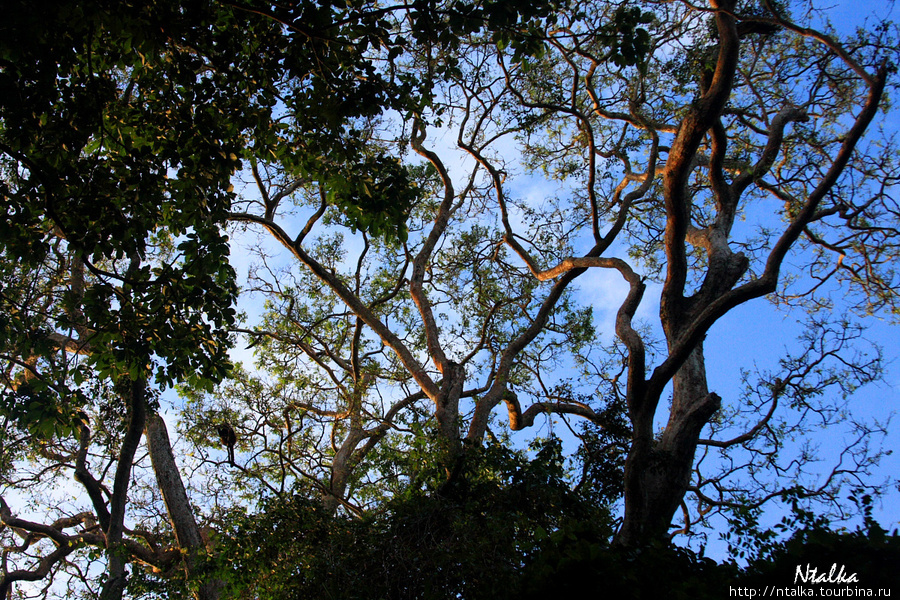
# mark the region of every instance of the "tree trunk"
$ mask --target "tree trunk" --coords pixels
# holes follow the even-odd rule
[[[360,442],[364,437],[360,427],[354,426],[341,446],[335,454],[332,460],[330,483],[328,491],[322,493],[322,503],[328,514],[334,514],[340,506],[344,498],[351,474],[356,462],[353,458],[353,454]]]
[[[453,458],[461,452],[460,424],[459,419],[459,403],[463,390],[465,379],[465,370],[463,366],[449,360],[443,372],[443,379],[440,385],[440,393],[436,401],[435,417],[438,425],[438,431],[442,441],[447,444],[447,449]]]
[[[129,424],[120,449],[114,481],[114,488],[110,503],[110,516],[109,525],[105,533],[108,559],[107,577],[100,594],[100,600],[119,600],[123,597],[126,581],[125,563],[126,565],[125,549],[122,542],[124,533],[124,519],[134,457],[139,444],[146,418],[146,380],[142,380],[128,382],[125,398],[129,411]]]
[[[179,547],[183,551],[185,571],[189,578],[195,574],[199,552],[203,550],[204,546],[200,530],[195,520],[194,513],[177,467],[164,420],[159,415],[154,413],[148,418],[146,426],[146,438],[152,464]],[[220,580],[210,580],[202,583],[197,593],[198,600],[218,600],[223,584]]]
[[[669,421],[658,439],[639,433],[653,429],[634,426],[635,435],[625,466],[625,512],[622,525],[615,539],[615,544],[632,547],[645,545],[655,541],[667,541],[672,518],[682,501],[689,484],[697,443],[702,429],[720,406],[721,400],[715,393],[708,393],[702,345],[696,348],[673,378],[673,398]]]

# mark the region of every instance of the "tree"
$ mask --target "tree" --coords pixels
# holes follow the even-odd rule
[[[12,546],[22,561],[4,565],[0,588],[7,592],[14,581],[35,581],[69,568],[86,581],[87,574],[66,561],[93,546],[105,549],[107,566],[101,597],[121,597],[125,584],[125,563],[137,560],[164,570],[178,560],[180,546],[190,573],[194,554],[203,547],[152,392],[180,382],[207,388],[227,374],[228,326],[233,323],[236,288],[223,226],[232,195],[231,178],[247,143],[265,148],[277,129],[273,111],[275,82],[288,75],[318,82],[353,63],[354,50],[320,53],[331,42],[324,38],[290,46],[275,19],[257,17],[246,7],[200,3],[97,3],[11,6],[3,38],[2,107],[4,287],[3,291],[4,423],[5,486],[20,487],[16,457],[27,457],[43,473],[72,472],[90,499],[90,509],[47,525],[18,518],[4,500],[3,524],[24,540]],[[144,433],[174,531],[175,545],[149,531],[125,532],[126,504],[136,500],[132,467]],[[307,116],[339,127],[361,107],[323,107]],[[384,90],[346,94],[362,102]],[[199,591],[200,597],[215,597],[215,585]],[[103,478],[114,464],[112,491]],[[52,552],[30,553],[49,541]],[[69,534],[63,531],[78,526],[83,530]],[[341,155],[352,156],[352,144]]]
[[[693,523],[683,499],[689,489],[697,495],[701,513],[795,495],[833,499],[848,469],[840,468],[814,488],[801,482],[729,490],[723,475],[693,474],[697,447],[758,451],[754,444],[779,446],[786,430],[776,426],[778,402],[834,420],[841,411],[815,404],[816,397],[837,387],[845,395],[881,374],[880,356],[853,355],[854,326],[822,318],[831,291],[845,285],[854,311],[891,311],[895,301],[891,262],[894,210],[886,188],[896,181],[895,154],[889,140],[864,138],[883,103],[892,58],[889,26],[844,42],[794,21],[787,9],[775,4],[713,3],[706,9],[683,3],[585,3],[545,24],[537,53],[510,53],[497,40],[471,37],[434,107],[403,120],[370,124],[372,144],[396,143],[424,159],[435,204],[414,204],[407,240],[401,247],[363,237],[353,245],[333,236],[355,228],[332,216],[320,192],[275,166],[253,179],[259,189],[231,219],[263,227],[305,270],[303,284],[272,268],[260,288],[270,295],[284,325],[267,322],[252,335],[278,340],[280,353],[299,350],[336,382],[363,381],[358,347],[372,360],[366,389],[392,409],[368,410],[371,432],[391,422],[386,415],[425,395],[432,403],[436,433],[446,446],[448,482],[466,453],[462,439],[477,445],[486,436],[493,409],[504,403],[512,430],[530,427],[539,414],[577,415],[628,439],[624,474],[625,516],[617,541],[635,547],[665,537],[679,506]],[[737,307],[764,296],[809,310],[812,320],[807,349],[757,386],[763,412],[743,430],[721,410],[721,399],[707,384],[703,341],[713,324]],[[599,396],[591,401],[571,383],[546,384],[547,374],[594,337],[584,313],[571,303],[570,285],[589,268],[615,270],[630,286],[616,318],[617,347],[592,370]],[[559,180],[563,192],[542,205],[518,199],[510,148],[520,149],[527,165]],[[451,174],[448,150],[428,145],[432,122],[452,125],[458,148],[472,159],[463,176]],[[632,322],[652,282],[658,282],[661,347],[653,347],[654,329],[642,331]],[[863,443],[876,429],[861,427],[843,457],[855,461],[848,477],[864,473],[879,455]],[[785,290],[787,256],[804,263],[791,282],[796,289]],[[425,45],[410,67],[429,68],[437,55]],[[673,386],[667,425],[657,432],[661,401]],[[777,453],[748,458],[747,469],[774,463]],[[613,419],[615,403],[627,410],[628,426]],[[307,207],[305,223],[286,219],[299,207]],[[382,391],[398,381],[409,383],[401,394]],[[851,185],[860,180],[883,182],[870,189]],[[700,434],[712,423],[720,438]],[[341,407],[331,406],[318,414],[336,416]]]
[[[711,2],[708,9],[674,3],[640,5],[654,16],[643,39],[652,51],[641,65],[623,69],[597,50],[590,28],[576,21],[550,34],[551,60],[518,68],[500,59],[507,92],[517,99],[524,115],[549,126],[550,133],[568,143],[534,136],[533,156],[564,176],[572,175],[585,185],[576,197],[591,249],[573,258],[545,254],[533,259],[504,213],[505,242],[516,251],[537,278],[557,279],[590,267],[616,269],[631,287],[616,319],[616,332],[627,356],[627,382],[619,392],[627,404],[632,436],[625,468],[625,515],[617,540],[624,545],[639,545],[664,535],[689,486],[713,507],[722,500],[702,495],[703,480],[691,482],[697,444],[725,447],[744,444],[768,428],[771,411],[745,432],[730,439],[701,439],[701,431],[721,408],[721,397],[708,389],[703,342],[712,325],[735,307],[773,293],[790,303],[783,287],[789,252],[811,276],[807,287],[792,295],[811,312],[828,305],[823,287],[846,284],[859,309],[873,311],[894,307],[893,272],[885,260],[893,247],[893,204],[882,188],[853,189],[851,181],[870,180],[891,184],[896,176],[895,151],[863,140],[881,106],[893,56],[882,51],[886,26],[842,44],[833,37],[795,23],[786,8],[774,3]],[[838,330],[836,346],[822,349],[816,344],[779,379],[770,383],[771,407],[790,389],[797,403],[804,403],[840,378],[815,376],[848,338]],[[634,315],[651,280],[659,280],[659,325],[666,346],[656,365],[649,363],[646,336],[633,326]],[[825,368],[845,368],[861,383],[878,376],[879,361],[842,359]],[[502,172],[476,148],[473,152],[492,175],[501,209],[506,202]],[[665,428],[655,431],[660,402],[670,382],[673,394]],[[585,5],[585,14],[601,22],[622,7]],[[780,217],[776,223],[756,212],[773,201]],[[756,231],[735,225],[740,218],[758,222]],[[628,259],[609,256],[619,245],[631,255]]]
[[[342,519],[385,511],[384,532],[405,509],[397,500],[425,493],[421,515],[465,516],[481,482],[504,481],[503,460],[481,469],[482,446],[510,443],[499,433],[498,406],[514,433],[543,423],[542,415],[584,419],[577,498],[605,505],[624,493],[624,515],[614,541],[628,550],[667,540],[673,516],[693,492],[703,513],[789,495],[833,498],[847,469],[836,470],[824,486],[742,483],[698,467],[697,446],[747,452],[749,469],[774,464],[785,430],[776,426],[779,405],[818,415],[837,420],[841,413],[816,404],[816,396],[837,387],[846,393],[880,375],[880,360],[851,353],[856,329],[826,321],[829,291],[841,289],[861,312],[893,310],[896,151],[872,126],[885,97],[895,45],[887,25],[843,41],[815,30],[781,4],[720,1],[701,8],[686,2],[412,3],[387,7],[370,3],[94,3],[45,15],[29,5],[16,7],[16,32],[4,37],[2,137],[6,210],[3,233],[4,499],[0,515],[14,567],[5,562],[0,589],[69,572],[90,590],[89,569],[105,569],[104,597],[122,597],[128,562],[157,572],[131,579],[136,594],[157,585],[210,598],[229,592],[228,569],[209,574],[202,555],[244,549],[228,542],[229,520],[264,498],[263,509],[242,522],[247,533],[301,511],[303,525],[345,536]],[[764,296],[811,311],[813,329],[802,352],[755,386],[747,404],[729,412],[707,382],[703,341],[713,325],[736,307]],[[605,347],[575,287],[588,270],[612,270],[628,284],[616,318],[617,341]],[[44,523],[17,517],[5,490],[41,498],[40,479],[74,474],[87,499],[75,512],[51,497]],[[225,234],[256,249],[257,262],[242,291],[266,302],[237,325],[233,305],[237,290]],[[177,383],[187,398],[181,446],[171,443],[158,407],[158,392]],[[228,337],[240,335],[255,352],[255,367],[228,368]],[[877,455],[864,447],[870,432],[861,428],[849,476],[861,476]],[[540,516],[512,517],[512,538],[534,544]],[[652,292],[659,295],[659,326],[640,326],[635,317]],[[537,200],[527,194],[540,173],[556,190]],[[655,430],[670,384],[672,397],[666,427]],[[556,494],[560,474],[530,481]],[[793,263],[802,263],[790,290],[784,284]],[[225,422],[233,431],[221,442],[215,430]],[[730,414],[755,419],[743,431]],[[151,464],[136,452],[144,436]]]
[[[391,69],[407,42],[395,31],[401,22],[415,40],[433,40],[435,48],[453,45],[456,31],[475,31],[490,20],[496,34],[545,8],[537,4],[512,11],[500,4],[475,7],[461,3],[434,12],[424,4],[381,9],[366,3],[333,5],[312,3],[260,7],[252,3],[110,3],[101,1],[75,6],[14,4],[3,36],[2,110],[4,283],[2,299],[4,376],[4,488],[37,495],[37,473],[73,474],[89,500],[88,509],[44,523],[19,518],[4,498],[2,505],[3,534],[21,536],[22,543],[9,542],[15,563],[4,560],[0,590],[10,592],[13,582],[47,580],[66,570],[91,590],[86,566],[94,557],[92,546],[103,550],[106,573],[100,596],[121,598],[126,582],[126,563],[138,562],[166,572],[182,557],[188,577],[194,576],[195,557],[205,544],[183,486],[154,393],[178,383],[206,390],[230,371],[226,355],[236,290],[224,229],[233,197],[232,176],[243,160],[276,159],[280,166],[319,184],[329,201],[351,224],[381,236],[402,238],[412,190],[406,167],[359,140],[354,126],[390,109],[407,112],[430,101],[432,80],[407,74],[397,79]],[[135,474],[137,449],[144,436],[170,527],[152,510],[134,531],[126,530],[126,506],[139,502],[142,481]],[[199,597],[216,597],[220,582],[209,580],[195,590]],[[280,125],[281,111],[290,111],[293,128]],[[49,513],[67,512],[63,504],[54,504]],[[451,23],[437,32],[435,19]],[[104,481],[112,469],[112,490]]]
[[[126,531],[126,506],[135,500],[132,468],[145,428],[161,482],[181,485],[178,473],[166,480],[159,455],[172,454],[156,410],[154,391],[191,378],[198,384],[220,380],[226,372],[227,326],[233,319],[234,273],[227,261],[227,244],[219,226],[228,205],[230,178],[236,166],[237,137],[247,123],[218,117],[231,112],[252,120],[260,111],[249,94],[226,94],[224,84],[236,71],[254,66],[231,60],[228,45],[206,31],[215,16],[199,7],[100,3],[42,6],[13,4],[3,38],[3,244],[6,275],[3,288],[4,452],[13,457],[28,457],[43,473],[72,474],[89,499],[86,509],[48,525],[17,518],[4,500],[3,524],[23,539],[12,546],[22,559],[5,565],[0,587],[5,593],[16,580],[36,581],[64,570],[86,578],[70,560],[96,546],[106,551],[106,574],[100,597],[121,597],[125,584],[125,564],[135,559],[162,569],[179,561],[179,552],[158,545],[154,533]],[[183,520],[172,518],[189,566],[200,541],[195,522],[191,532],[182,531]],[[10,463],[4,473],[4,488],[26,477],[21,464]],[[64,504],[50,510],[65,514]],[[50,541],[52,552],[39,550]],[[169,506],[173,515],[184,507]],[[112,468],[112,488],[106,480]]]

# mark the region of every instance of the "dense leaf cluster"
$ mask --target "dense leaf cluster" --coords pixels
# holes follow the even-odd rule
[[[491,443],[467,470],[464,488],[418,491],[389,500],[378,513],[361,520],[324,512],[321,505],[298,496],[264,502],[259,513],[230,513],[231,527],[221,533],[217,555],[206,567],[226,581],[234,597],[274,598],[421,599],[504,599],[591,595],[624,598],[718,599],[737,588],[796,587],[797,568],[815,567],[820,575],[840,564],[856,576],[860,588],[889,589],[900,584],[894,565],[900,556],[900,534],[887,532],[872,520],[853,531],[834,529],[795,506],[794,516],[784,519],[789,537],[766,541],[764,535],[749,541],[745,567],[731,560],[717,561],[689,549],[660,544],[637,549],[611,546],[614,519],[587,496],[572,493],[564,481],[559,441],[551,438],[536,445],[532,459]],[[135,592],[153,584],[153,577],[135,583]],[[837,587],[832,583],[802,585],[804,589]]]
[[[506,598],[521,585],[521,576],[556,531],[576,532],[595,540],[607,540],[612,533],[610,516],[605,509],[572,492],[564,477],[564,459],[558,438],[537,443],[531,460],[524,452],[513,452],[499,444],[490,444],[471,456],[458,479],[458,485],[414,488],[385,502],[377,512],[361,520],[328,513],[317,503],[298,495],[265,502],[260,513],[234,513],[231,527],[221,534],[219,550],[213,565],[236,597],[279,598],[455,598]],[[446,479],[438,473],[422,474],[420,480],[439,482]],[[441,469],[437,460],[432,468]]]

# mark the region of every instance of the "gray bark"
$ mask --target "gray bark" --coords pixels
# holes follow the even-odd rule
[[[205,549],[202,537],[176,463],[164,420],[157,414],[153,414],[146,420],[146,439],[153,467],[175,535],[179,548],[183,551],[185,573],[190,577],[195,575],[199,553]],[[203,581],[196,595],[199,600],[218,600],[223,584],[220,580]]]

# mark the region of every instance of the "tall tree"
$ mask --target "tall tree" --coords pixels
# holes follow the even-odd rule
[[[209,27],[219,18],[209,7],[99,3],[35,5],[14,2],[2,35],[2,130],[4,218],[1,235],[7,271],[2,294],[4,375],[5,452],[29,454],[50,473],[71,473],[91,502],[88,509],[53,526],[19,520],[4,502],[4,523],[26,537],[16,548],[22,558],[11,571],[5,558],[1,587],[6,591],[17,580],[39,580],[67,568],[67,559],[94,545],[106,551],[106,574],[100,597],[121,598],[126,582],[126,564],[137,558],[159,567],[176,557],[126,529],[135,460],[153,404],[153,390],[192,378],[199,384],[221,379],[227,371],[227,324],[233,320],[234,273],[227,261],[226,239],[218,227],[229,202],[230,178],[236,167],[240,135],[248,123],[225,115],[251,119],[261,111],[251,95],[224,91],[235,70],[247,72],[254,68]],[[45,539],[57,547],[38,560],[28,558]],[[20,478],[15,463],[5,477],[5,488]],[[62,531],[80,525],[81,532]]]
[[[813,403],[824,392],[848,393],[881,375],[880,357],[853,354],[854,326],[822,318],[829,293],[846,285],[851,310],[876,312],[895,307],[892,261],[895,215],[889,190],[897,175],[894,148],[872,124],[882,106],[893,56],[889,25],[844,41],[815,29],[781,5],[726,2],[701,7],[679,2],[586,2],[530,31],[536,41],[527,53],[509,50],[502,40],[474,35],[450,58],[426,44],[413,48],[407,68],[428,70],[442,60],[454,65],[432,107],[402,119],[369,123],[364,135],[378,148],[394,143],[425,160],[424,198],[414,204],[408,238],[401,248],[369,240],[340,244],[356,226],[333,215],[321,190],[283,170],[254,175],[259,191],[231,219],[264,227],[318,283],[278,287],[287,279],[275,271],[264,285],[297,338],[263,325],[253,334],[299,350],[325,372],[343,363],[349,381],[361,381],[361,370],[354,370],[353,349],[371,339],[413,387],[401,394],[380,391],[399,376],[373,364],[371,393],[399,408],[420,394],[431,400],[436,435],[446,445],[448,482],[466,451],[461,439],[477,444],[486,436],[494,408],[505,405],[512,430],[530,427],[539,414],[579,415],[622,436],[623,428],[603,401],[587,402],[572,384],[547,385],[548,367],[563,357],[558,334],[581,343],[568,287],[589,268],[616,271],[629,286],[616,318],[617,348],[594,372],[599,398],[627,407],[628,459],[624,467],[625,516],[616,541],[637,546],[667,536],[676,509],[683,507],[688,528],[693,520],[683,499],[689,489],[697,496],[700,513],[793,494],[833,499],[844,469],[837,469],[814,489],[794,480],[780,486],[728,490],[721,476],[693,475],[697,446],[766,452],[757,444],[782,444],[776,409],[780,403],[834,417],[840,412]],[[763,413],[742,432],[723,426],[722,398],[708,387],[703,342],[713,324],[737,307],[765,296],[812,311],[808,347],[761,383]],[[518,198],[515,173],[524,163],[560,181],[561,193],[542,204]],[[651,283],[658,283],[660,346],[633,322]],[[457,148],[472,159],[461,164],[448,148],[430,142],[437,121],[451,125]],[[357,319],[356,329],[342,324],[349,354],[341,358],[319,330],[335,331],[336,319]],[[852,441],[844,456],[855,461],[853,473],[864,473],[878,456]],[[304,289],[334,297],[321,312],[309,312],[297,298]],[[356,414],[349,399],[318,414]],[[806,288],[784,292],[786,276],[795,287],[800,273],[810,273]],[[388,424],[383,410],[370,413],[372,428]],[[802,265],[794,275],[783,274],[789,256]],[[672,401],[666,418],[660,406],[671,385]],[[297,207],[308,207],[302,221],[291,220]],[[859,443],[876,430],[859,429]],[[518,142],[522,163],[509,152]],[[856,187],[855,181],[880,182],[872,187]],[[717,436],[701,435],[712,422]]]
[[[701,439],[701,432],[721,410],[722,398],[708,387],[703,342],[713,324],[738,306],[767,295],[783,302],[802,304],[820,325],[829,292],[844,285],[853,311],[894,310],[896,299],[892,262],[896,214],[887,187],[897,180],[896,149],[872,124],[885,102],[885,90],[895,57],[887,24],[844,41],[810,27],[808,14],[791,15],[792,7],[772,2],[711,1],[706,7],[683,3],[585,3],[570,21],[549,32],[546,59],[517,66],[498,56],[507,94],[515,98],[521,121],[537,123],[524,130],[532,162],[580,185],[570,200],[580,228],[555,242],[575,240],[589,250],[566,257],[547,244],[535,244],[517,230],[504,172],[479,148],[469,149],[491,174],[503,219],[505,239],[537,279],[559,281],[589,268],[614,269],[630,286],[616,318],[616,332],[625,356],[624,385],[613,388],[626,402],[632,434],[625,469],[625,511],[617,542],[636,546],[664,536],[689,487],[699,493],[706,509],[742,499],[711,497],[700,489],[714,480],[691,480],[697,446],[736,447],[773,432],[771,417],[780,397],[801,405],[840,381],[868,382],[880,373],[879,359],[854,358],[844,347],[852,332],[828,336],[769,383],[767,409],[749,429],[726,439]],[[594,32],[613,15],[629,14],[646,25],[637,41],[651,51],[638,65],[629,68],[609,59]],[[655,362],[648,353],[648,332],[637,329],[633,321],[651,282],[659,282],[659,330],[666,345]],[[671,384],[669,415],[661,415],[661,402]],[[785,281],[799,277],[791,292],[785,292]],[[787,269],[799,262],[797,276]]]
[[[268,297],[268,309],[256,327],[242,329],[257,349],[259,376],[248,374],[226,389],[217,405],[200,405],[195,429],[206,430],[215,419],[237,418],[249,459],[238,471],[257,480],[256,485],[283,493],[292,481],[303,480],[315,487],[332,510],[341,505],[357,514],[373,498],[386,497],[372,482],[424,485],[415,472],[380,472],[366,457],[392,443],[403,444],[404,432],[432,435],[446,477],[439,487],[447,494],[459,482],[468,446],[478,446],[488,431],[490,408],[504,400],[512,407],[518,402],[507,382],[518,381],[540,400],[518,416],[514,429],[528,427],[542,411],[557,411],[597,418],[595,411],[580,399],[559,401],[567,392],[544,382],[564,360],[594,336],[588,311],[574,309],[566,290],[571,277],[549,290],[539,291],[530,275],[509,267],[495,224],[472,217],[489,202],[478,164],[457,183],[443,155],[429,143],[429,122],[452,112],[460,87],[456,76],[474,76],[471,62],[489,58],[476,44],[457,56],[438,43],[421,40],[404,54],[402,68],[440,82],[442,95],[409,113],[358,122],[353,134],[372,152],[391,152],[419,163],[410,170],[409,216],[400,235],[372,236],[331,201],[329,182],[316,181],[266,156],[253,159],[247,179],[251,190],[236,201],[231,220],[266,234],[272,242],[258,245],[259,262],[247,290]],[[376,177],[345,171],[350,189],[363,189],[363,195],[390,196]],[[635,25],[617,18],[602,29],[618,43]],[[467,117],[457,121],[460,145],[474,142],[482,130],[469,133]],[[609,50],[624,62],[634,62],[637,53],[623,54],[615,48]],[[288,112],[285,123],[302,131],[301,121]],[[506,41],[479,34],[478,39],[506,46]],[[478,403],[474,419],[466,419],[472,401]],[[537,50],[520,48],[513,52],[519,58]],[[287,260],[271,256],[279,250],[289,253]]]
[[[602,503],[623,489],[625,513],[615,540],[627,547],[667,538],[674,514],[691,491],[703,511],[784,495],[786,486],[728,489],[727,476],[697,468],[697,448],[749,449],[752,468],[782,442],[778,408],[815,409],[815,395],[835,388],[846,392],[879,376],[880,361],[851,354],[855,329],[823,319],[829,293],[841,289],[861,312],[894,310],[896,149],[872,126],[884,101],[896,45],[887,26],[843,40],[814,28],[796,6],[723,0],[703,4],[650,0],[639,3],[418,2],[386,6],[367,2],[62,3],[50,11],[20,2],[13,6],[15,28],[3,30],[0,108],[4,201],[0,352],[4,361],[1,516],[6,547],[0,589],[68,573],[95,592],[88,577],[99,548],[105,598],[122,597],[128,564],[148,566],[167,585],[213,599],[228,587],[227,573],[207,576],[201,557],[229,527],[221,520],[265,496],[292,512],[297,495],[316,499],[328,515],[363,515],[415,489],[464,505],[480,444],[497,436],[499,407],[513,432],[545,423],[541,415],[585,418],[582,483]],[[703,339],[733,308],[765,296],[814,311],[806,348],[755,387],[756,394],[730,412],[708,384]],[[617,341],[605,348],[574,286],[590,270],[612,270],[628,285],[614,322]],[[74,475],[85,496],[75,510],[51,497],[45,523],[17,516],[14,493],[40,499],[44,483]],[[237,292],[226,233],[258,250],[244,293],[267,301],[237,326],[233,305]],[[174,447],[158,410],[158,392],[178,382],[189,398],[183,424],[193,456]],[[256,366],[230,370],[225,351],[235,333],[256,351]],[[657,293],[660,321],[642,327],[635,318]],[[751,414],[761,407],[757,420],[735,434],[726,414]],[[841,482],[838,470],[822,489],[794,488],[793,494],[829,494]],[[876,457],[855,453],[859,473]],[[137,450],[145,437],[150,465]],[[784,280],[800,264],[789,292]],[[672,389],[668,416],[660,405]]]
[[[538,4],[511,11],[502,4],[440,6],[424,3],[383,8],[370,3],[291,3],[265,7],[254,3],[98,3],[12,4],[4,30],[0,76],[5,218],[0,231],[4,254],[3,320],[5,489],[28,487],[17,472],[73,473],[90,501],[90,509],[46,524],[20,519],[4,499],[2,517],[5,532],[23,536],[22,544],[10,542],[16,562],[3,561],[2,589],[7,592],[15,581],[37,581],[69,568],[84,580],[87,572],[68,560],[94,546],[105,549],[106,573],[101,596],[122,597],[129,560],[169,570],[179,547],[190,575],[200,540],[151,387],[162,390],[177,382],[204,389],[228,374],[227,347],[236,290],[223,224],[232,216],[233,176],[243,160],[272,160],[303,182],[316,182],[336,211],[356,228],[400,240],[414,191],[406,167],[369,143],[356,127],[390,109],[407,113],[431,101],[433,73],[397,75],[394,67],[410,38],[448,48],[456,44],[456,32],[472,32],[490,22],[497,34],[547,6]],[[129,501],[137,497],[134,457],[143,432],[174,533],[174,545],[148,530],[165,527],[150,519],[137,532],[125,529]],[[214,598],[219,584],[210,581],[197,594]],[[49,542],[53,551],[31,553]],[[112,471],[112,488],[103,480]]]
[[[12,4],[2,35],[2,130],[4,218],[1,233],[4,255],[3,323],[5,450],[10,458],[30,454],[51,473],[72,472],[90,499],[91,509],[51,525],[23,521],[3,502],[3,523],[26,538],[14,547],[22,562],[11,569],[5,555],[0,585],[5,592],[16,580],[38,580],[65,568],[68,555],[94,545],[106,550],[107,572],[101,595],[106,599],[123,596],[126,562],[137,560],[164,569],[175,555],[154,536],[126,531],[125,524],[133,480],[132,467],[145,426],[158,481],[189,568],[199,543],[195,523],[178,516],[191,509],[183,493],[148,385],[162,390],[180,381],[207,387],[227,374],[228,327],[233,321],[236,288],[223,225],[231,199],[232,177],[247,146],[266,147],[278,129],[273,112],[278,86],[287,77],[326,86],[354,61],[355,49],[326,52],[331,42],[324,37],[293,46],[276,20],[243,7],[198,3],[93,3]],[[360,102],[344,107],[320,107],[308,115],[336,128],[360,111],[371,112],[364,93],[349,93]],[[37,560],[30,553],[48,539],[56,549]],[[18,463],[10,463],[6,484],[16,487]],[[103,481],[111,466],[104,456],[116,457],[112,487]],[[110,410],[122,424],[96,423]],[[96,435],[105,428],[126,430],[124,435]],[[87,529],[70,535],[61,530],[81,524]],[[330,160],[318,153],[318,165]]]

